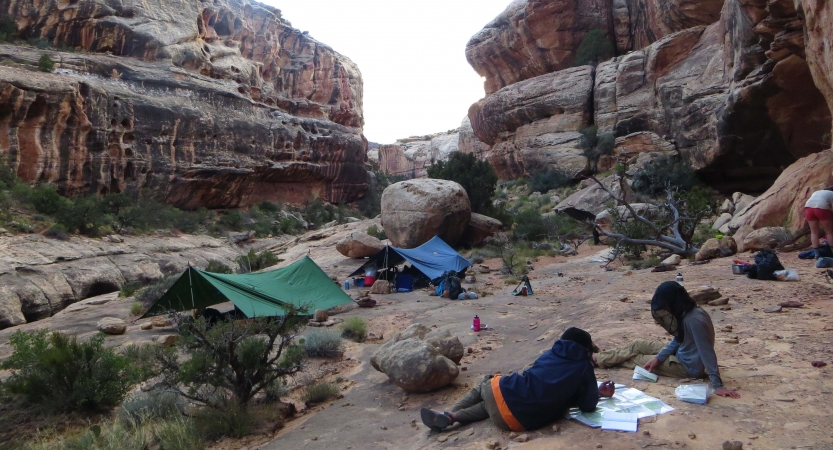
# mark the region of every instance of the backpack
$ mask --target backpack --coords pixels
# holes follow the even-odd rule
[[[778,280],[774,275],[774,271],[784,270],[783,266],[780,262],[775,252],[769,249],[764,249],[755,255],[755,263],[747,274],[747,277],[760,280]]]
[[[443,274],[440,281],[437,285],[436,291],[438,296],[445,297],[444,293],[449,292],[448,298],[453,299],[457,299],[462,291],[462,287],[461,282],[454,271],[450,271]]]

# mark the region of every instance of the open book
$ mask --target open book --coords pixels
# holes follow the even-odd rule
[[[638,425],[638,414],[634,413],[605,412],[602,423],[602,430],[609,430],[631,432],[636,432]]]
[[[654,382],[658,382],[658,375],[654,374],[639,366],[636,366],[634,369],[633,380],[640,380]]]

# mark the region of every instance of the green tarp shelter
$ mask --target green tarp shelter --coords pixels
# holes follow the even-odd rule
[[[313,260],[308,256],[284,268],[264,272],[244,274],[220,274],[201,271],[190,267],[175,283],[142,317],[146,317],[164,314],[171,311],[181,311],[204,308],[226,302],[231,302],[247,317],[266,317],[283,315],[287,307],[306,308],[310,314],[317,309],[328,309],[353,301]]]

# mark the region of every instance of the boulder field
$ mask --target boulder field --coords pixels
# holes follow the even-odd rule
[[[355,63],[290,25],[278,9],[254,1],[220,0],[213,2],[152,0],[148,2],[85,0],[51,2],[0,0],[0,18],[14,18],[16,36],[44,48],[0,44],[0,151],[25,182],[51,182],[67,195],[120,192],[130,189],[150,189],[167,202],[183,208],[243,206],[264,200],[300,202],[314,195],[331,202],[348,202],[362,196],[370,181],[365,167],[367,142],[363,135],[362,77]],[[38,60],[46,53],[57,63],[54,74],[37,71]]]

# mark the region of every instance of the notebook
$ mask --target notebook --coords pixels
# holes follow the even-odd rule
[[[639,366],[636,366],[634,369],[633,380],[640,380],[653,382],[657,382],[658,376],[650,372]]]
[[[604,413],[602,424],[602,430],[608,430],[630,432],[636,432],[638,425],[638,415],[635,413],[620,413],[608,411]]]

